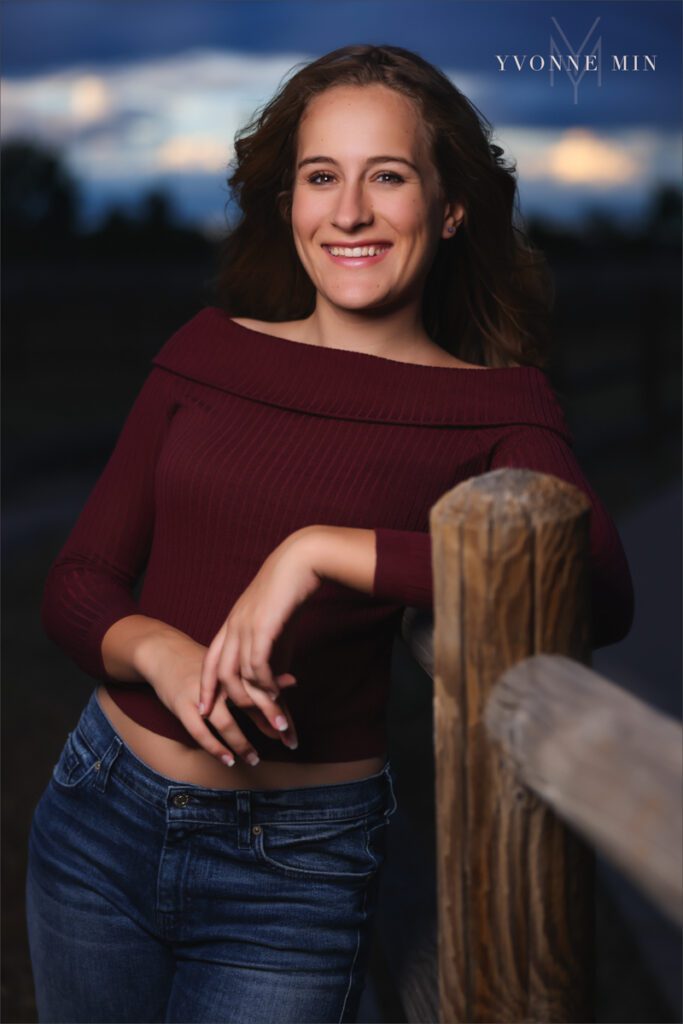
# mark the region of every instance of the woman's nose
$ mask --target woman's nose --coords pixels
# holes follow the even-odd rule
[[[372,219],[372,209],[362,184],[347,183],[338,194],[338,201],[333,214],[333,222],[340,228],[348,230],[361,223],[369,223]]]

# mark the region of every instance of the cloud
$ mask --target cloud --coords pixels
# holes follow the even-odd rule
[[[299,53],[258,56],[202,49],[173,56],[150,59],[108,67],[85,65],[2,83],[3,116],[1,129],[3,137],[27,136],[62,149],[76,172],[85,176],[146,174],[185,167],[210,171],[221,171],[231,158],[234,133],[267,101],[294,66],[310,58]]]
[[[567,130],[555,145],[550,148],[547,154],[547,172],[556,179],[571,184],[581,184],[588,183],[607,186],[626,183],[636,180],[643,170],[638,154],[630,151],[623,143],[616,145],[607,140],[598,138],[594,133],[580,128]]]
[[[159,148],[157,156],[159,167],[165,170],[197,170],[209,173],[225,170],[231,155],[224,141],[208,135],[177,135],[171,137]]]
[[[590,189],[632,188],[641,191],[661,180],[676,180],[681,159],[681,146],[679,134],[651,129],[630,129],[607,132],[600,132],[579,126],[565,129],[532,129],[516,126],[500,126],[494,137],[503,147],[508,158],[516,162],[519,178],[523,181],[548,181],[567,188]]]
[[[555,139],[527,154],[520,162],[520,172],[527,178],[551,178],[560,183],[605,187],[627,184],[640,178],[644,171],[642,151],[634,151],[626,139],[614,139],[602,138],[586,128],[568,128]]]
[[[108,115],[112,106],[112,99],[106,84],[100,76],[89,74],[75,80],[72,86],[70,97],[71,111],[75,119],[86,123],[99,120]]]

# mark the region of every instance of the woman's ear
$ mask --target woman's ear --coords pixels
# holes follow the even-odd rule
[[[283,221],[289,225],[291,220],[291,208],[292,200],[291,191],[283,191],[277,194],[277,209]]]
[[[444,209],[444,218],[442,228],[442,238],[450,238],[455,234],[465,218],[465,208],[462,203],[456,202],[449,202]]]

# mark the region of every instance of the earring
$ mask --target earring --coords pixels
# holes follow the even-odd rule
[[[447,229],[449,233],[453,233],[457,230],[455,226],[448,226],[448,228]]]

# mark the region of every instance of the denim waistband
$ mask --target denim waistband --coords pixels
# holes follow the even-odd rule
[[[98,787],[103,788],[110,775],[119,777],[126,786],[147,802],[166,812],[169,819],[232,822],[248,808],[254,821],[266,821],[275,814],[278,821],[337,820],[383,811],[388,819],[398,807],[394,789],[395,775],[388,759],[380,772],[364,778],[348,782],[292,788],[249,790],[207,788],[173,779],[159,773],[144,762],[126,745],[102,709],[94,690],[80,717],[77,728],[98,763]]]

